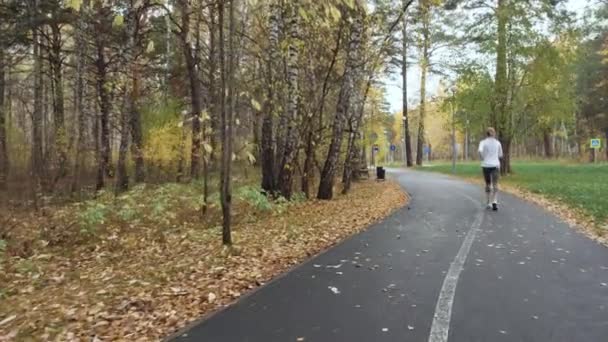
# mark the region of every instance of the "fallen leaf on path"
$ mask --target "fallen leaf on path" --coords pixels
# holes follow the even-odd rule
[[[10,316],[1,321],[0,322],[0,326],[4,325],[12,321],[18,316],[14,315],[11,315],[13,316]]]
[[[209,293],[207,299],[209,303],[214,303],[217,297],[214,293]]]

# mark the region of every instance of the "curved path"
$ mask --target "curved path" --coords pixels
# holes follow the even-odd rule
[[[481,204],[483,194],[478,186],[437,174],[392,170],[389,175],[406,187],[412,198],[410,205],[301,266],[223,311],[179,334],[173,341],[245,342],[304,341],[339,342],[422,341],[436,342],[563,341],[608,342],[608,249],[577,233],[551,214],[539,207],[509,195],[501,195],[501,210],[497,212],[485,211]]]

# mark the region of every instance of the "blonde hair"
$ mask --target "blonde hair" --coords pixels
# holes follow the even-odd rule
[[[486,131],[486,136],[489,137],[494,137],[496,136],[496,132],[494,128],[492,127],[488,127]]]

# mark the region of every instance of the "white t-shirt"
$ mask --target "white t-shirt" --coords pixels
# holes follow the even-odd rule
[[[479,149],[478,150],[482,160],[481,166],[490,168],[494,167],[499,168],[500,166],[500,159],[498,159],[503,157],[503,153],[501,143],[496,139],[492,137],[488,137],[480,142]]]

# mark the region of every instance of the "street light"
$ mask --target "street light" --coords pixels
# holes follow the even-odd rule
[[[407,129],[406,131],[407,125],[407,115],[404,111],[402,120],[403,122],[403,158],[404,166],[406,167],[408,166],[407,161],[407,140],[406,142],[407,136]]]
[[[452,123],[452,173],[455,173],[456,169],[456,164],[457,154],[456,147],[455,126],[455,117],[454,102],[455,98],[454,89],[450,87],[451,98],[450,105],[451,109]]]

